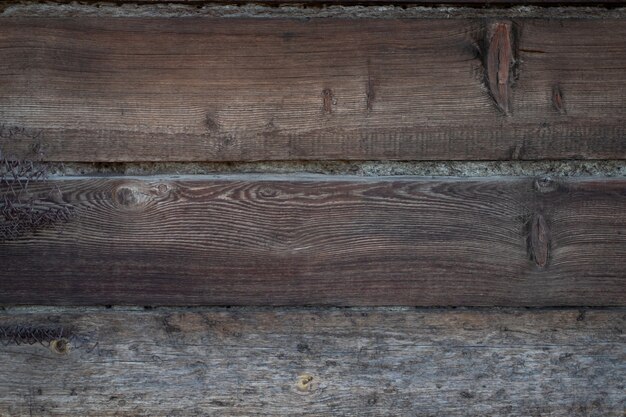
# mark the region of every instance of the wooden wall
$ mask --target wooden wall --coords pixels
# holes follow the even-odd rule
[[[400,1],[311,1],[305,7],[271,0],[255,6],[193,2],[130,5],[2,3],[0,11],[0,416],[362,416],[624,416],[626,412],[626,310],[626,13],[618,1],[544,2],[534,9],[511,7],[531,1],[497,1],[497,14],[477,0],[447,2]],[[279,173],[279,164],[307,164],[333,164],[454,163],[462,173],[440,176]],[[496,163],[542,166],[542,175],[507,175]],[[464,164],[492,163],[488,176],[462,176]],[[265,164],[264,173],[235,172],[245,162]],[[586,160],[608,168],[579,175]],[[208,163],[217,171],[194,174],[196,165]],[[126,168],[141,175],[120,175]]]

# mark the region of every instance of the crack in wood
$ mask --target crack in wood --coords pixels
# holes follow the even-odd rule
[[[333,94],[332,90],[327,88],[322,91],[323,103],[323,112],[328,114],[332,113],[333,99]]]
[[[556,84],[553,88],[552,93],[552,103],[554,108],[558,113],[562,114],[566,114],[565,104],[563,98],[563,94],[560,86]]]
[[[530,258],[535,261],[536,265],[541,268],[545,268],[548,262],[549,258],[550,245],[551,241],[550,232],[546,221],[544,217],[541,213],[536,213],[532,218],[529,225],[530,229],[528,245]]]
[[[488,33],[486,60],[485,67],[486,71],[485,76],[487,85],[491,95],[499,109],[506,115],[510,115],[510,102],[512,78],[511,76],[514,58],[512,35],[512,22],[500,22],[492,25]]]

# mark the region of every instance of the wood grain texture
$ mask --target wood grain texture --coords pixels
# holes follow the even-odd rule
[[[557,180],[524,178],[430,179],[391,177],[374,179],[347,177],[200,176],[176,179],[157,178],[62,179],[28,186],[36,207],[71,207],[71,221],[0,244],[0,304],[272,305],[500,305],[533,306],[626,305],[626,179],[585,179]]]
[[[0,328],[20,328],[24,334],[33,329],[65,329],[67,345],[60,351],[58,341],[19,345],[6,338],[0,345],[0,413],[4,416],[271,416],[465,416],[622,417],[626,407],[625,388],[626,361],[625,310],[467,310],[295,309],[251,310],[229,309],[130,311],[61,309],[36,313],[9,311],[0,313]]]
[[[626,4],[626,0],[263,0],[257,1],[253,4],[276,5],[386,5],[415,5],[436,6],[440,5],[474,7],[482,7],[496,5],[504,6],[509,5],[559,6],[604,6],[615,7]],[[196,5],[227,4],[251,4],[250,0],[132,0],[115,0],[110,3],[125,4],[123,3],[144,4],[173,3],[192,4]],[[9,4],[20,3],[17,0],[3,0],[3,4]],[[55,2],[60,4],[71,3],[71,0],[55,0]],[[82,1],[86,4],[99,2],[95,0]]]
[[[8,154],[24,155],[37,148],[51,161],[176,161],[384,159],[396,160],[613,159],[626,159],[626,21],[618,19],[517,19],[504,21],[479,19],[378,19],[110,18],[8,18],[0,18],[0,145]],[[496,79],[487,77],[490,67]]]

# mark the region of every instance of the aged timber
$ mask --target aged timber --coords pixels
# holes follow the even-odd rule
[[[370,6],[379,5],[413,5],[434,6],[445,5],[449,6],[482,7],[493,5],[504,6],[523,5],[546,6],[599,6],[618,7],[626,3],[624,0],[261,0],[253,3],[267,5],[336,5],[366,5]],[[229,4],[250,4],[250,0],[136,0],[132,1],[126,0],[116,0],[112,3],[124,4],[125,3],[141,4],[168,3],[178,3],[198,5]],[[18,0],[3,0],[3,3],[8,5],[18,3]],[[57,0],[56,3],[71,3],[71,0]],[[90,0],[82,3],[99,3],[95,0]]]
[[[626,312],[622,309],[596,310],[531,310],[307,309],[158,309],[149,312],[89,309],[39,309],[32,312],[20,309],[0,312],[0,412],[4,416],[190,416],[423,416],[472,417],[520,415],[554,417],[622,417],[626,405],[624,396],[626,367]],[[30,344],[2,336],[2,329],[20,330],[22,337],[39,337]]]
[[[50,161],[181,161],[381,159],[397,160],[626,159],[626,20],[614,19],[417,19],[155,18],[33,18],[0,17],[0,146],[11,155],[24,156],[36,147]]]
[[[625,305],[626,293],[626,179],[538,179],[526,178],[424,179],[409,177],[364,178],[339,176],[281,177],[244,175],[224,176],[117,178],[67,178],[28,185],[34,206],[41,208],[71,208],[71,219],[18,237],[12,235],[0,242],[0,303],[6,304],[275,305],[497,305],[536,306]]]

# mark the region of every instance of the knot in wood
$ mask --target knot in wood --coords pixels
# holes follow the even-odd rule
[[[546,176],[544,177],[540,177],[535,179],[533,185],[534,189],[540,193],[547,193],[556,191],[558,188],[558,182],[552,179],[551,177]]]
[[[53,340],[50,343],[50,349],[54,352],[60,355],[64,355],[68,353],[70,349],[70,345],[68,340],[64,338]]]
[[[298,376],[296,383],[296,389],[301,393],[308,393],[312,392],[315,388],[315,379],[312,375],[304,373]]]
[[[151,199],[151,197],[147,190],[143,189],[142,184],[138,183],[133,183],[125,182],[118,186],[113,193],[115,202],[117,206],[125,210],[140,210],[146,206]]]
[[[262,187],[257,190],[257,196],[261,198],[274,198],[278,196],[280,192],[276,189],[268,187]]]
[[[167,185],[163,183],[162,183],[158,185],[156,189],[158,194],[161,195],[163,195],[167,193],[168,189],[169,189]]]

